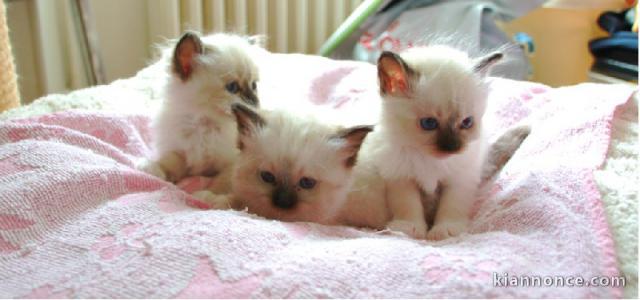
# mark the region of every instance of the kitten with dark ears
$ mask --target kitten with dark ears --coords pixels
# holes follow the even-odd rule
[[[165,90],[166,94],[161,111],[153,123],[156,154],[154,158],[141,164],[140,168],[154,175],[173,182],[177,182],[187,176],[218,176],[211,191],[215,193],[226,193],[230,191],[230,181],[232,166],[238,154],[236,147],[237,131],[235,120],[230,108],[232,103],[241,102],[258,107],[257,84],[259,75],[258,68],[252,57],[257,50],[247,38],[223,33],[215,34],[201,38],[196,32],[186,32],[176,43],[171,56],[168,82]]]
[[[298,112],[294,114],[280,110],[256,112],[242,104],[233,104],[232,109],[237,119],[238,129],[238,146],[240,153],[233,176],[233,206],[237,208],[248,208],[248,211],[269,218],[287,221],[307,221],[328,224],[334,223],[333,219],[342,208],[351,186],[353,168],[356,164],[360,146],[372,128],[371,126],[356,126],[347,128],[328,125],[319,121],[312,116]]]
[[[446,46],[413,47],[399,54],[384,52],[378,60],[378,74],[383,105],[381,121],[377,131],[372,133],[363,147],[363,151],[371,153],[370,162],[374,164],[385,181],[387,189],[387,199],[393,219],[388,225],[390,229],[401,231],[414,237],[438,240],[457,235],[466,230],[469,210],[477,192],[487,149],[487,142],[483,129],[483,118],[487,102],[488,91],[485,79],[491,66],[500,60],[503,56],[499,51],[477,59],[471,58],[464,52]],[[437,187],[442,187],[440,201],[433,226],[428,232],[421,193],[434,194]]]
[[[368,148],[363,145],[358,158],[358,162],[353,172],[353,182],[347,200],[345,200],[342,208],[334,219],[336,224],[371,228],[384,231],[397,214],[392,211],[393,207],[391,202],[395,199],[388,198],[388,186],[371,159],[375,159],[375,151],[371,157]],[[528,136],[531,130],[528,125],[520,125],[509,129],[505,132],[489,147],[486,160],[482,167],[481,178],[483,189],[474,194],[474,198],[485,194],[496,176]],[[419,192],[422,208],[420,212],[428,225],[433,225],[437,211],[442,199],[443,186],[439,185],[434,193],[428,194],[421,190]],[[369,134],[368,140],[376,132]]]
[[[328,125],[311,116],[284,110],[264,111],[255,111],[244,105],[237,104],[232,107],[238,123],[238,146],[241,152],[235,166],[233,178],[233,191],[230,196],[211,199],[218,207],[247,208],[249,212],[268,218],[289,221],[313,222],[330,225],[345,225],[384,230],[393,217],[388,204],[385,181],[371,161],[375,156],[370,156],[361,145],[372,129],[370,126],[338,127]],[[483,168],[482,179],[486,181],[495,176],[529,134],[529,126],[520,126],[508,130],[490,147],[488,165]],[[438,195],[424,195],[430,206],[424,213],[427,220],[431,223]]]

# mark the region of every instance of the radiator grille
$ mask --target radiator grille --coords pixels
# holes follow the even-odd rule
[[[161,37],[177,37],[183,30],[192,29],[207,33],[212,32],[229,31],[245,34],[263,34],[268,37],[267,48],[272,51],[286,53],[316,53],[322,44],[329,36],[363,0],[220,0],[148,0],[148,13],[152,37],[156,42]]]

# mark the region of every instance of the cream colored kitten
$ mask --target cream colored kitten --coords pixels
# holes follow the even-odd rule
[[[252,57],[257,49],[244,37],[220,33],[200,38],[197,33],[187,32],[177,42],[172,54],[165,99],[160,112],[153,124],[156,153],[155,159],[142,164],[141,168],[159,177],[175,182],[185,177],[194,175],[211,176],[217,175],[215,186],[210,187],[212,192],[225,193],[230,191],[230,176],[233,164],[239,152],[236,147],[237,135],[237,127],[230,107],[233,102],[243,102],[253,106],[258,106],[257,90],[258,69]]]
[[[365,227],[381,230],[388,228],[388,224],[395,218],[392,203],[393,199],[388,198],[388,185],[373,161],[378,153],[370,152],[370,146],[363,145],[358,158],[358,163],[354,169],[353,174],[354,179],[347,199],[334,219],[336,224]],[[517,150],[530,133],[530,127],[526,125],[519,125],[508,130],[492,143],[488,151],[488,156],[482,168],[482,181],[485,187],[491,187],[490,183]],[[441,201],[443,186],[439,185],[436,192],[428,194],[421,191],[419,195],[421,200],[422,208],[420,212],[426,224],[433,224],[437,208]],[[369,134],[365,144],[376,134],[374,132]],[[475,196],[481,195],[484,191],[479,191]]]
[[[333,219],[341,208],[351,185],[352,173],[361,144],[372,128],[368,126],[358,126],[345,128],[327,125],[317,120],[312,116],[278,110],[256,112],[241,104],[233,104],[233,111],[237,119],[239,135],[238,146],[241,152],[235,167],[233,178],[233,191],[234,207],[239,208],[247,207],[250,212],[269,218],[287,221],[307,221],[328,224],[335,223]]]
[[[384,52],[378,60],[378,73],[383,104],[382,115],[378,130],[370,135],[363,147],[363,152],[371,156],[367,159],[375,165],[386,183],[388,203],[393,219],[388,225],[389,229],[402,231],[414,237],[438,240],[457,235],[466,230],[469,211],[481,179],[483,162],[486,156],[487,143],[482,126],[488,93],[485,78],[489,68],[503,57],[501,53],[494,53],[482,58],[474,60],[465,53],[446,46],[413,47],[399,55],[391,52]],[[434,194],[439,186],[443,188],[433,227],[428,232],[421,193]]]
[[[372,128],[368,126],[358,126],[340,129],[301,113],[281,110],[256,112],[243,105],[234,105],[233,110],[238,119],[239,133],[239,146],[242,152],[235,166],[232,196],[225,199],[221,197],[213,199],[217,207],[230,206],[237,209],[248,208],[249,212],[268,218],[286,221],[303,221],[334,225],[346,225],[371,228],[380,230],[385,229],[392,216],[387,203],[385,182],[374,164],[368,163],[372,157],[359,148],[362,142]],[[520,126],[507,131],[490,148],[490,165],[484,169],[483,178],[488,179],[494,176],[518,148],[529,132],[529,126]],[[438,195],[424,195],[431,204],[435,207]],[[424,214],[432,223],[433,207]]]

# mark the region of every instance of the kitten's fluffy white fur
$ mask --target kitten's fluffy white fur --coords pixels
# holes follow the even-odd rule
[[[371,160],[376,158],[375,154],[370,156],[360,144],[371,128],[367,126],[341,127],[322,122],[316,114],[305,114],[297,109],[295,114],[287,110],[253,111],[245,107],[241,110],[235,109],[238,122],[241,126],[239,138],[243,149],[235,165],[232,196],[225,199],[217,197],[218,207],[231,206],[237,209],[247,208],[249,212],[268,218],[289,221],[303,221],[334,225],[347,225],[384,230],[393,216],[387,201],[385,180]],[[509,159],[529,133],[529,127],[521,126],[507,131],[491,148],[492,158],[483,178],[491,178]],[[260,175],[265,171],[271,173],[283,185],[288,185],[296,196],[297,204],[289,207],[281,207],[275,204],[277,184],[266,182]],[[302,189],[296,185],[302,177],[310,177],[318,182],[312,189]],[[435,207],[429,207],[425,213],[431,222]],[[357,158],[355,166],[344,164],[350,157]],[[425,195],[434,204],[439,195]]]
[[[431,47],[427,49],[418,48],[403,53],[401,57],[394,54],[386,55],[392,60],[380,61],[379,68],[383,107],[380,123],[359,147],[368,131],[352,131],[355,135],[336,144],[337,128],[328,124],[336,122],[334,112],[301,105],[292,105],[284,110],[252,112],[249,108],[240,113],[235,112],[241,127],[239,139],[243,149],[233,175],[233,200],[237,208],[247,207],[249,211],[265,217],[289,221],[309,221],[322,223],[360,226],[381,229],[387,227],[404,232],[414,237],[423,238],[427,235],[426,219],[433,220],[434,202],[440,198],[440,207],[435,216],[435,225],[429,233],[431,239],[440,239],[455,235],[465,230],[468,211],[481,179],[491,177],[509,158],[528,134],[529,128],[525,126],[508,131],[491,150],[490,166],[483,166],[488,146],[481,123],[486,106],[487,91],[485,77],[490,66],[502,57],[498,52],[474,61],[464,53],[447,47]],[[278,195],[275,184],[266,182],[260,175],[265,170],[277,178],[283,178],[281,185],[289,187],[288,197],[295,194],[296,205],[281,207],[275,204]],[[424,117],[434,117],[449,127],[443,142],[435,132],[425,132],[420,123]],[[320,183],[311,190],[300,189],[295,184],[303,177],[310,177]],[[351,145],[349,155],[357,155],[357,165],[345,167],[345,151],[337,145]],[[459,122],[470,117],[478,121],[472,126],[462,129]],[[304,112],[314,112],[315,116],[306,116]],[[449,147],[453,140],[456,147]]]
[[[394,219],[387,225],[392,229],[402,231],[416,238],[442,239],[460,234],[466,229],[469,210],[481,179],[483,162],[486,156],[487,143],[482,125],[488,94],[485,78],[488,68],[502,56],[498,52],[475,61],[465,53],[446,46],[413,47],[400,54],[386,53],[381,56],[378,65],[383,106],[381,121],[376,131],[371,134],[363,146],[362,152],[369,156],[363,161],[369,161],[377,167],[387,186],[387,201]],[[442,193],[434,225],[428,233],[424,215],[424,196],[419,195],[421,190],[428,194],[435,194],[437,186],[442,186]],[[465,120],[472,120],[470,128],[463,128]]]
[[[360,146],[365,137],[372,129],[368,126],[359,126],[347,128],[329,125],[319,121],[313,115],[306,115],[299,111],[295,114],[280,110],[256,112],[238,103],[234,108],[239,128],[239,143],[241,154],[236,164],[233,179],[233,193],[237,208],[247,207],[249,211],[265,217],[289,221],[309,221],[330,224],[342,206],[351,186],[352,172]]]
[[[177,43],[172,53],[166,53],[163,58],[170,61],[169,78],[166,86],[164,103],[153,125],[156,153],[152,160],[142,164],[142,168],[155,175],[175,182],[189,175],[202,175],[209,176],[218,175],[217,185],[211,189],[219,194],[230,191],[229,180],[231,167],[238,154],[236,146],[237,132],[235,121],[229,106],[235,102],[245,102],[257,106],[256,85],[259,75],[257,66],[252,57],[259,50],[244,37],[221,33],[200,38],[196,33],[186,33]],[[229,88],[234,81],[237,86]]]

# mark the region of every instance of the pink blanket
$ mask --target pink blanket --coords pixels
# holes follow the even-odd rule
[[[532,133],[504,169],[486,197],[477,200],[469,234],[439,242],[413,240],[403,236],[353,228],[265,220],[242,212],[205,210],[203,205],[175,186],[133,169],[134,161],[150,154],[149,117],[70,112],[0,123],[0,297],[128,297],[238,298],[249,297],[318,298],[389,297],[621,297],[621,287],[595,285],[618,275],[611,236],[592,174],[604,161],[610,137],[610,121],[617,106],[627,101],[632,90],[623,87],[591,84],[555,89],[537,84],[495,79],[492,83],[490,114],[496,117],[495,137],[504,128],[523,120],[533,125]],[[271,86],[273,94],[286,93],[305,99],[326,99],[325,103],[364,101],[376,92],[375,85],[346,89],[344,82],[358,82],[358,76],[373,70],[371,66],[300,56],[275,55],[273,59],[282,75],[280,86]],[[590,283],[586,287],[562,286],[556,281],[579,276]],[[526,286],[519,276],[539,277],[541,286]],[[557,283],[546,287],[550,279]]]

